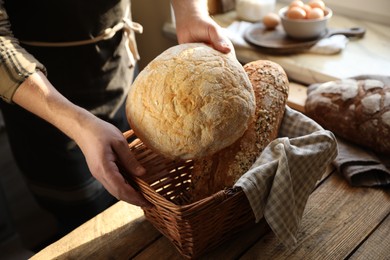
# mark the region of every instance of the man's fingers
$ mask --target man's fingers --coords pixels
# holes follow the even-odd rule
[[[115,152],[119,160],[120,165],[124,168],[125,171],[132,174],[136,176],[140,176],[144,175],[146,171],[145,169],[139,162],[135,157],[128,147],[127,143],[123,144],[117,146],[119,147],[114,147]]]
[[[111,175],[109,180],[106,180],[105,186],[107,190],[119,200],[122,200],[131,204],[143,207],[149,208],[153,206],[150,202],[146,200],[142,194],[136,190],[133,186],[125,182],[123,178],[120,173],[115,174],[115,173]]]
[[[225,54],[230,52],[234,49],[233,48],[230,42],[225,39],[226,38],[220,37],[213,41],[213,47],[217,50]]]
[[[144,174],[145,170],[142,166],[136,159],[128,146],[126,139],[123,136],[123,140],[117,141],[111,143],[111,156],[104,156],[108,160],[102,163],[101,167],[99,167],[97,172],[93,175],[103,184],[107,191],[119,200],[122,200],[131,204],[143,207],[150,207],[153,205],[145,199],[140,192],[137,191],[135,183],[132,183],[129,176],[134,175],[139,176]]]
[[[224,35],[223,31],[216,26],[209,25],[208,28],[209,32],[208,32],[211,43],[214,48],[219,51],[223,53],[227,53],[231,52],[234,48],[233,49],[233,45],[226,35]]]
[[[131,193],[131,194],[131,196],[125,196],[122,198],[120,198],[120,199],[129,203],[135,205],[146,208],[150,208],[153,207],[153,204],[152,204],[148,201],[138,192],[137,193],[134,189],[134,193]],[[126,193],[126,195],[129,194],[130,194],[130,193]]]

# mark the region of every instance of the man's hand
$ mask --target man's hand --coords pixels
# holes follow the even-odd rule
[[[232,43],[224,33],[221,27],[209,16],[207,6],[207,1],[203,0],[173,0],[172,2],[174,10],[176,23],[176,30],[179,44],[180,43],[203,42],[210,45],[217,50],[223,53],[228,53],[234,50]]]
[[[93,120],[88,120],[84,126],[84,131],[80,132],[78,144],[86,158],[89,169],[95,178],[116,198],[138,206],[147,207],[152,205],[138,192],[130,184],[126,182],[122,174],[131,174],[135,176],[140,176],[144,174],[145,170],[135,158],[128,147],[128,143],[121,132],[117,128],[110,124],[97,118],[90,118]]]
[[[135,205],[147,207],[151,205],[144,197],[125,181],[119,170],[121,168],[129,173],[137,176],[142,175],[145,171],[128,148],[127,141],[119,130],[112,125],[96,117],[86,110],[73,104],[58,92],[41,72],[38,72],[33,74],[22,83],[13,96],[13,101],[22,107],[47,121],[55,126],[75,141],[81,149],[86,159],[89,168],[95,178],[115,197]]]

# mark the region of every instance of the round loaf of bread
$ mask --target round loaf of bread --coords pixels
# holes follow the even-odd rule
[[[243,135],[254,114],[256,105],[252,86],[246,73],[233,54],[223,54],[204,44],[198,43],[191,43],[177,45],[168,49],[151,61],[138,75],[131,88],[126,101],[126,111],[128,120],[136,135],[151,149],[167,158],[178,159],[193,159],[208,156],[232,144]]]
[[[370,149],[378,153],[390,155],[390,77],[378,75],[362,75],[351,78],[343,79],[316,84],[313,84],[308,87],[308,95],[305,104],[305,108],[306,114],[327,129],[333,132],[337,135],[351,142]]]

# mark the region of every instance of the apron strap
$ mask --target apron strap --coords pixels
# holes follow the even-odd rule
[[[138,23],[131,21],[128,17],[129,13],[127,8],[125,13],[125,17],[121,21],[111,28],[107,28],[99,35],[90,39],[77,41],[61,42],[52,42],[30,41],[19,41],[26,45],[32,46],[43,47],[71,47],[92,44],[99,42],[99,41],[111,39],[118,31],[123,30],[126,40],[125,47],[126,45],[126,51],[130,61],[130,67],[135,66],[136,60],[140,59],[135,40],[132,36],[132,32],[141,33],[143,32],[143,27]]]

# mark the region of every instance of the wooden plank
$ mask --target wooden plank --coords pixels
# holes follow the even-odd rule
[[[202,256],[197,259],[236,259],[254,243],[261,237],[268,232],[269,232],[269,228],[265,221],[261,221],[250,229],[246,229],[237,234],[235,238],[225,242],[217,248]],[[133,258],[136,260],[149,259],[170,260],[183,259],[183,258],[178,251],[170,241],[165,237],[161,237],[148,247],[143,250],[140,254]]]
[[[140,208],[124,202],[118,202],[94,218],[79,227],[61,239],[37,253],[30,259],[126,259],[131,258],[161,235],[143,216],[143,212]]]
[[[235,259],[241,255],[243,251],[245,251],[252,245],[261,237],[265,234],[270,230],[268,226],[265,221],[260,221],[259,223],[248,229],[246,229],[237,234],[235,238],[225,242],[217,248],[197,259]],[[183,259],[179,252],[169,240],[165,237],[161,237],[152,244],[146,248],[135,257],[133,259],[137,260],[138,259],[151,259],[168,260]]]
[[[352,260],[356,260],[379,259],[390,259],[390,213],[385,220],[380,225],[375,231],[374,233],[369,236],[369,237],[358,249],[349,259]]]
[[[309,198],[304,214],[298,236],[298,241],[295,247],[288,249],[281,244],[272,233],[265,236],[244,255],[241,259],[257,259],[260,255],[262,259],[343,259],[349,256],[366,238],[390,212],[390,191],[370,188],[356,188],[350,187],[344,179],[338,174],[331,174],[313,193]],[[390,256],[390,246],[384,251]]]
[[[153,243],[137,255],[132,258],[134,260],[147,260],[151,259],[166,260],[177,260],[184,259],[179,252],[174,246],[167,238],[163,236],[158,239]]]
[[[240,256],[246,251],[259,239],[269,232],[270,232],[270,228],[264,219],[263,219],[251,228],[241,231],[235,238],[228,241],[223,244],[222,245],[201,257],[200,259],[225,259],[223,260],[232,259],[236,259]]]

